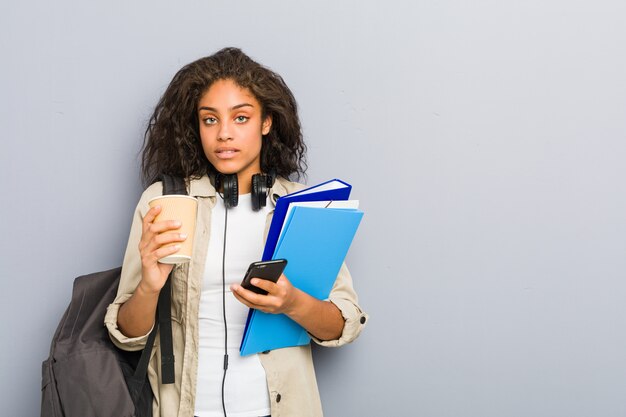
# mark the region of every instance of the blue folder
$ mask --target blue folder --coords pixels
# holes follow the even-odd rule
[[[293,208],[278,242],[272,259],[286,258],[288,263],[284,273],[295,287],[319,299],[324,299],[328,297],[363,216],[363,212],[356,209],[344,209],[301,207]],[[284,347],[309,344],[310,338],[307,331],[284,314],[269,314],[256,310],[251,310],[240,349],[241,356]]]
[[[268,260],[272,259],[281,231],[284,222],[288,207],[291,202],[313,201],[340,200],[348,200],[351,192],[352,186],[345,182],[338,179],[333,179],[309,188],[293,193],[284,196],[278,199],[274,212],[262,258],[262,260]],[[333,186],[335,188],[327,188]]]

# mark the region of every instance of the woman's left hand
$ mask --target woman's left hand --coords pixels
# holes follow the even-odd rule
[[[293,286],[283,273],[276,283],[263,279],[253,278],[250,283],[269,292],[265,295],[257,294],[236,284],[230,286],[231,290],[236,298],[248,307],[268,313],[277,314],[284,313],[314,336],[321,340],[336,340],[341,336],[345,321],[339,308],[331,302],[319,300]]]
[[[279,314],[283,313],[289,315],[293,310],[296,304],[300,291],[292,285],[285,275],[282,273],[276,283],[264,279],[254,278],[251,280],[251,284],[259,288],[267,291],[268,295],[261,295],[246,289],[237,284],[232,284],[230,288],[236,298],[248,307],[272,314]]]

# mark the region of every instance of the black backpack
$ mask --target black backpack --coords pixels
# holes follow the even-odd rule
[[[158,328],[160,329],[162,384],[174,383],[174,362],[170,314],[171,296],[171,275],[160,293],[157,309],[157,319],[143,350],[134,352],[124,351],[114,345],[104,324],[104,317],[108,306],[115,299],[120,278],[121,266],[114,269],[82,276],[75,279],[70,303],[59,324],[52,340],[49,357],[42,363],[42,384],[41,417],[152,417],[153,394],[147,376],[148,365]],[[163,194],[187,194],[183,179],[163,175]]]

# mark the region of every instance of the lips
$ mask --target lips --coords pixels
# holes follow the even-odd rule
[[[225,148],[220,148],[216,149],[215,153],[218,158],[223,159],[229,159],[235,156],[239,151],[238,149],[234,148],[229,148],[223,147]]]

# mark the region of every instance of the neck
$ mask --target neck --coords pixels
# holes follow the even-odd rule
[[[239,195],[245,194],[249,194],[251,191],[251,177],[248,178],[242,177],[239,173],[237,177],[238,179],[238,191]]]

